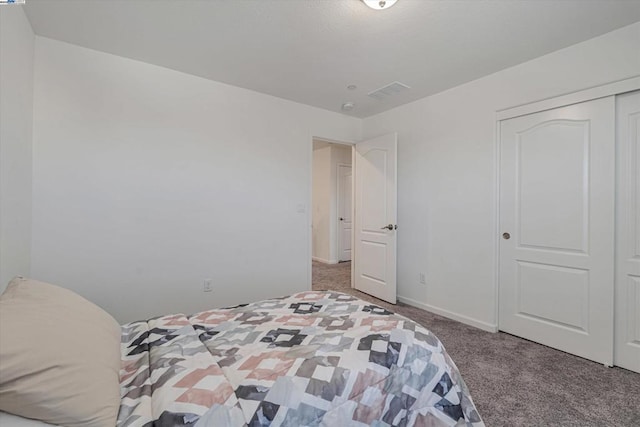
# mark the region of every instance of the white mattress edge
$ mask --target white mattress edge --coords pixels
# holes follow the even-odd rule
[[[53,426],[53,425],[41,421],[25,418],[12,414],[0,411],[0,425],[3,427],[38,427]]]

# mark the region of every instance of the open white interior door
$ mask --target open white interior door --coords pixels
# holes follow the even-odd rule
[[[391,303],[396,304],[396,262],[397,208],[397,135],[395,133],[381,136],[355,144],[354,155],[354,190],[355,196],[354,211],[354,235],[353,282],[356,289]]]

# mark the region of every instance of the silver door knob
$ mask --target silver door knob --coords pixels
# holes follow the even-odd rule
[[[506,232],[502,234],[503,239],[507,240],[510,239],[511,235],[510,237],[510,233]]]
[[[394,228],[393,224],[388,224],[388,225],[381,228],[382,229],[394,230]]]

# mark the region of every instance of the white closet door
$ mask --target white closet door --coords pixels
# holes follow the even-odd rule
[[[616,325],[615,348],[615,364],[640,373],[640,91],[617,96],[617,118],[618,158],[617,255],[616,282]]]
[[[502,121],[500,128],[501,141],[500,218],[500,269],[499,326],[501,330],[608,365],[613,364],[614,233],[615,151],[615,97],[611,96]]]

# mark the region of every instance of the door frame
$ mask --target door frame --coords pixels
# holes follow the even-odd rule
[[[313,148],[314,142],[323,142],[331,144],[342,145],[347,147],[351,147],[352,155],[351,160],[352,174],[354,169],[353,165],[354,157],[353,159],[356,141],[336,140],[319,136],[312,136],[308,144],[308,186],[307,207],[306,211],[307,215],[307,253],[307,289],[312,291],[313,235],[313,231],[312,227],[313,221],[312,217],[313,213]],[[352,263],[356,253],[353,249],[353,232],[352,234]],[[350,286],[353,288],[354,279],[352,267]],[[352,218],[353,218],[355,207],[352,202]],[[352,179],[352,198],[354,188]],[[348,165],[345,162],[340,164]]]
[[[352,160],[351,164],[344,163],[340,162],[336,164],[336,193],[337,197],[336,204],[336,211],[339,217],[341,209],[341,197],[340,191],[341,187],[340,182],[340,167],[350,167],[352,175],[351,195],[352,201],[351,205],[352,223],[353,225],[353,215],[354,211],[353,200],[354,196],[353,191],[353,148],[352,150]],[[340,238],[341,234],[339,224],[336,228],[336,250],[338,262],[340,262],[340,256],[342,244],[339,242],[343,241]],[[351,262],[353,260],[353,228],[352,230]]]
[[[494,332],[499,332],[500,320],[499,314],[500,278],[500,202],[500,184],[501,176],[500,163],[501,143],[500,122],[508,119],[588,101],[609,96],[640,90],[640,75],[626,79],[620,80],[597,86],[565,94],[499,110],[496,111],[496,117],[494,126],[494,183],[495,211],[493,228],[494,234],[493,242],[494,246],[494,311],[495,321]],[[618,284],[614,281],[614,293]]]

